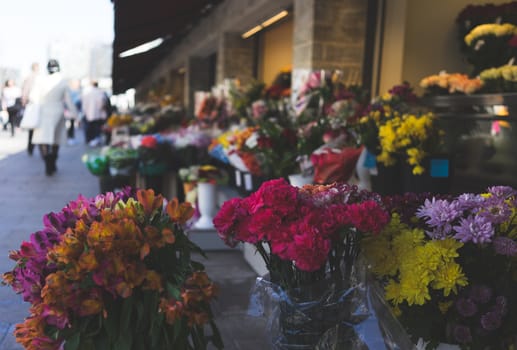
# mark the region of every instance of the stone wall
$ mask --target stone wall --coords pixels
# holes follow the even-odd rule
[[[201,65],[209,62],[196,64],[192,62],[200,62],[217,52],[216,83],[221,83],[227,78],[237,78],[244,84],[253,78],[254,60],[255,55],[253,40],[243,40],[239,35],[284,9],[290,8],[294,10],[293,67],[293,85],[300,81],[312,70],[326,69],[331,70],[340,69],[343,73],[343,78],[347,84],[361,83],[364,57],[368,1],[362,0],[225,0],[208,16],[200,21],[191,31],[136,89],[143,91],[152,89],[161,78],[172,70],[187,69],[186,75],[184,100],[187,106],[192,102],[193,89],[203,87],[209,78],[201,75],[210,73]],[[190,72],[191,67],[198,67],[196,72]],[[201,79],[198,84],[193,79]]]
[[[304,0],[295,2],[295,18],[293,68],[305,70],[336,69],[343,71],[344,80],[348,83],[360,83],[364,54],[366,30],[367,6],[367,1],[361,0]]]
[[[185,38],[179,43],[163,61],[157,64],[155,69],[135,89],[142,91],[152,89],[161,76],[166,75],[172,69],[186,68],[190,56],[204,57],[217,52],[221,41],[225,42],[223,35],[229,32],[230,37],[235,33],[242,33],[280,11],[293,5],[294,0],[225,0],[219,5],[205,18],[201,19]],[[231,57],[228,64],[223,64],[218,67],[217,81],[221,81],[225,78],[234,75],[234,68],[246,60],[247,53],[242,52],[235,62]],[[224,73],[224,69],[229,69],[228,73]],[[250,69],[243,67],[243,72]],[[252,59],[248,63],[253,63]]]

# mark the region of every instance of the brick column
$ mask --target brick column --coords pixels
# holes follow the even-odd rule
[[[216,81],[218,84],[223,82],[226,78],[237,79],[243,84],[249,83],[253,79],[254,61],[254,40],[243,40],[240,33],[230,32],[225,32],[220,37],[218,45],[217,70]]]
[[[343,73],[344,81],[348,84],[361,84],[366,33],[367,11],[368,0],[304,0],[294,2],[294,31],[293,64],[293,88],[296,89],[300,79],[310,71],[324,69],[331,70],[340,69]]]
[[[176,70],[171,70],[169,76],[170,80],[169,81],[169,90],[172,97],[173,97],[174,101],[178,101],[182,103],[184,102],[185,88],[184,89],[185,83],[185,76],[184,72],[179,72]]]
[[[192,114],[194,110],[194,91],[208,91],[212,88],[209,85],[209,63],[207,58],[199,57],[190,57],[187,61],[186,68],[185,84],[184,104],[190,114]]]

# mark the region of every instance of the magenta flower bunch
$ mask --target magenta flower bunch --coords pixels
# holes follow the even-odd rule
[[[285,288],[300,287],[326,278],[336,273],[341,279],[340,266],[353,264],[358,251],[360,238],[364,235],[376,235],[390,219],[378,195],[364,191],[358,191],[357,187],[344,184],[335,183],[330,185],[309,185],[299,188],[289,185],[283,178],[264,182],[258,191],[245,198],[234,198],[224,203],[221,209],[214,219],[214,224],[221,238],[228,246],[234,246],[241,241],[255,245],[271,273],[272,279],[278,278],[276,282]]]

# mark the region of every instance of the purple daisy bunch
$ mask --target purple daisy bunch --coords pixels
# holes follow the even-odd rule
[[[512,209],[508,203],[506,202],[505,198],[501,197],[491,196],[492,197],[485,198],[483,202],[478,211],[479,215],[486,217],[491,223],[495,224],[499,224],[504,222],[508,220],[512,214]]]
[[[500,237],[496,237],[493,241],[493,247],[495,251],[497,254],[504,255],[509,257],[513,257],[517,256],[517,242],[516,242],[512,239],[508,237],[498,236]]]
[[[416,216],[422,219],[434,230],[427,232],[431,238],[442,238],[452,233],[452,223],[463,214],[459,207],[457,201],[451,201],[433,198],[432,200],[426,199],[423,205],[416,211]]]
[[[454,238],[464,243],[471,242],[478,244],[490,243],[495,233],[494,228],[491,222],[485,217],[477,215],[471,215],[466,218],[462,218],[457,226],[454,226],[453,228],[455,232]]]

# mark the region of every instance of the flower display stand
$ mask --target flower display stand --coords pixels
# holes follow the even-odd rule
[[[194,228],[202,230],[209,230],[214,228],[213,219],[216,214],[217,194],[217,188],[215,184],[203,182],[199,182],[197,186],[198,192],[198,209],[200,213],[200,219],[195,223]]]
[[[206,229],[197,228],[195,224],[188,230],[188,236],[190,240],[206,251],[212,251],[231,250],[234,248],[231,248],[224,243],[218,235],[215,229],[212,228]],[[226,186],[217,186],[216,197],[216,211],[221,206],[223,202],[231,198],[238,196],[235,190],[230,187]]]

